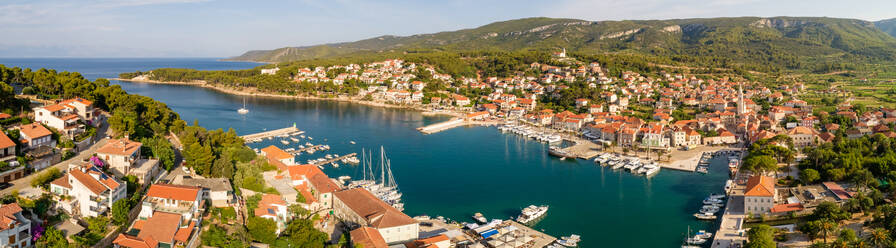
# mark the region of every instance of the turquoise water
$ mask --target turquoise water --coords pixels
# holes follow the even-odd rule
[[[446,217],[460,221],[471,221],[470,215],[481,211],[486,217],[506,219],[519,213],[520,209],[531,204],[550,204],[549,214],[534,227],[557,237],[575,233],[583,236],[582,247],[667,247],[679,245],[687,228],[714,230],[719,224],[697,221],[690,215],[700,207],[702,198],[711,193],[720,193],[728,173],[724,159],[714,162],[707,175],[667,170],[650,179],[596,166],[590,160],[563,161],[547,156],[547,145],[511,134],[503,134],[494,127],[459,128],[424,136],[414,128],[446,119],[443,117],[427,117],[413,111],[379,108],[341,102],[260,98],[247,98],[249,114],[242,116],[235,113],[242,104],[243,97],[228,95],[207,89],[186,86],[112,82],[120,85],[129,92],[149,96],[166,103],[190,123],[194,119],[207,128],[233,128],[241,134],[285,127],[294,123],[314,139],[312,143],[326,143],[332,147],[331,153],[345,154],[383,146],[392,162],[393,173],[403,194],[407,214],[413,216],[423,214]],[[0,64],[11,66],[48,67],[79,71],[89,78],[113,77],[120,72],[151,69],[157,65],[200,69],[245,68],[257,65],[252,63],[217,62],[212,59],[154,59],[144,63],[143,59],[118,59],[114,62],[93,61],[83,63],[77,59],[31,59],[27,62],[0,58]],[[328,167],[324,170],[332,177],[344,175],[360,176],[360,167],[344,165],[339,168]],[[312,155],[301,155],[298,162],[326,155],[319,152]],[[275,140],[251,145],[257,147],[274,144]]]

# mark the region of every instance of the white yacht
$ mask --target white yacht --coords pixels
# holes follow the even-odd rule
[[[243,102],[243,107],[237,110],[238,113],[244,115],[249,113],[249,111],[246,107],[246,102],[244,97]]]
[[[550,208],[546,205],[539,206],[531,205],[522,210],[520,215],[516,219],[516,221],[522,224],[529,225],[533,223],[540,218],[544,216]]]
[[[479,214],[478,212],[474,214],[473,219],[474,219],[478,222],[483,224],[488,222],[486,218],[480,213]]]

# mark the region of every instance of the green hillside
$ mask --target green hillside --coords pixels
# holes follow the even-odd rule
[[[896,18],[892,18],[894,19],[879,20],[881,21],[874,22],[875,26],[884,32],[894,37],[896,37]]]
[[[596,22],[572,19],[530,18],[498,22],[471,29],[407,36],[383,36],[359,41],[302,47],[289,47],[265,51],[251,51],[231,59],[272,62],[348,57],[384,53],[444,51],[448,52],[537,50],[558,52],[561,47],[578,54],[631,53],[695,65],[729,67],[736,66],[763,71],[776,70],[780,68],[816,70],[821,64],[834,69],[844,63],[896,60],[896,39],[876,28],[874,23],[852,19],[804,17],[739,17],[724,18],[628,21],[604,21]]]

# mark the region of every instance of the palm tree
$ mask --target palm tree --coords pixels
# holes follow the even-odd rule
[[[836,231],[837,225],[838,224],[830,220],[823,220],[821,224],[821,229],[823,233],[823,237],[824,243],[827,243],[827,238],[829,233]]]
[[[870,243],[875,247],[884,247],[888,244],[890,239],[887,230],[882,228],[877,228],[873,230],[872,231],[869,237],[867,238],[869,243]]]

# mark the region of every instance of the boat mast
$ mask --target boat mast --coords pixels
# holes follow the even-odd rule
[[[386,184],[385,179],[385,171],[386,167],[385,162],[385,155],[383,146],[381,146],[381,182],[384,186]]]

